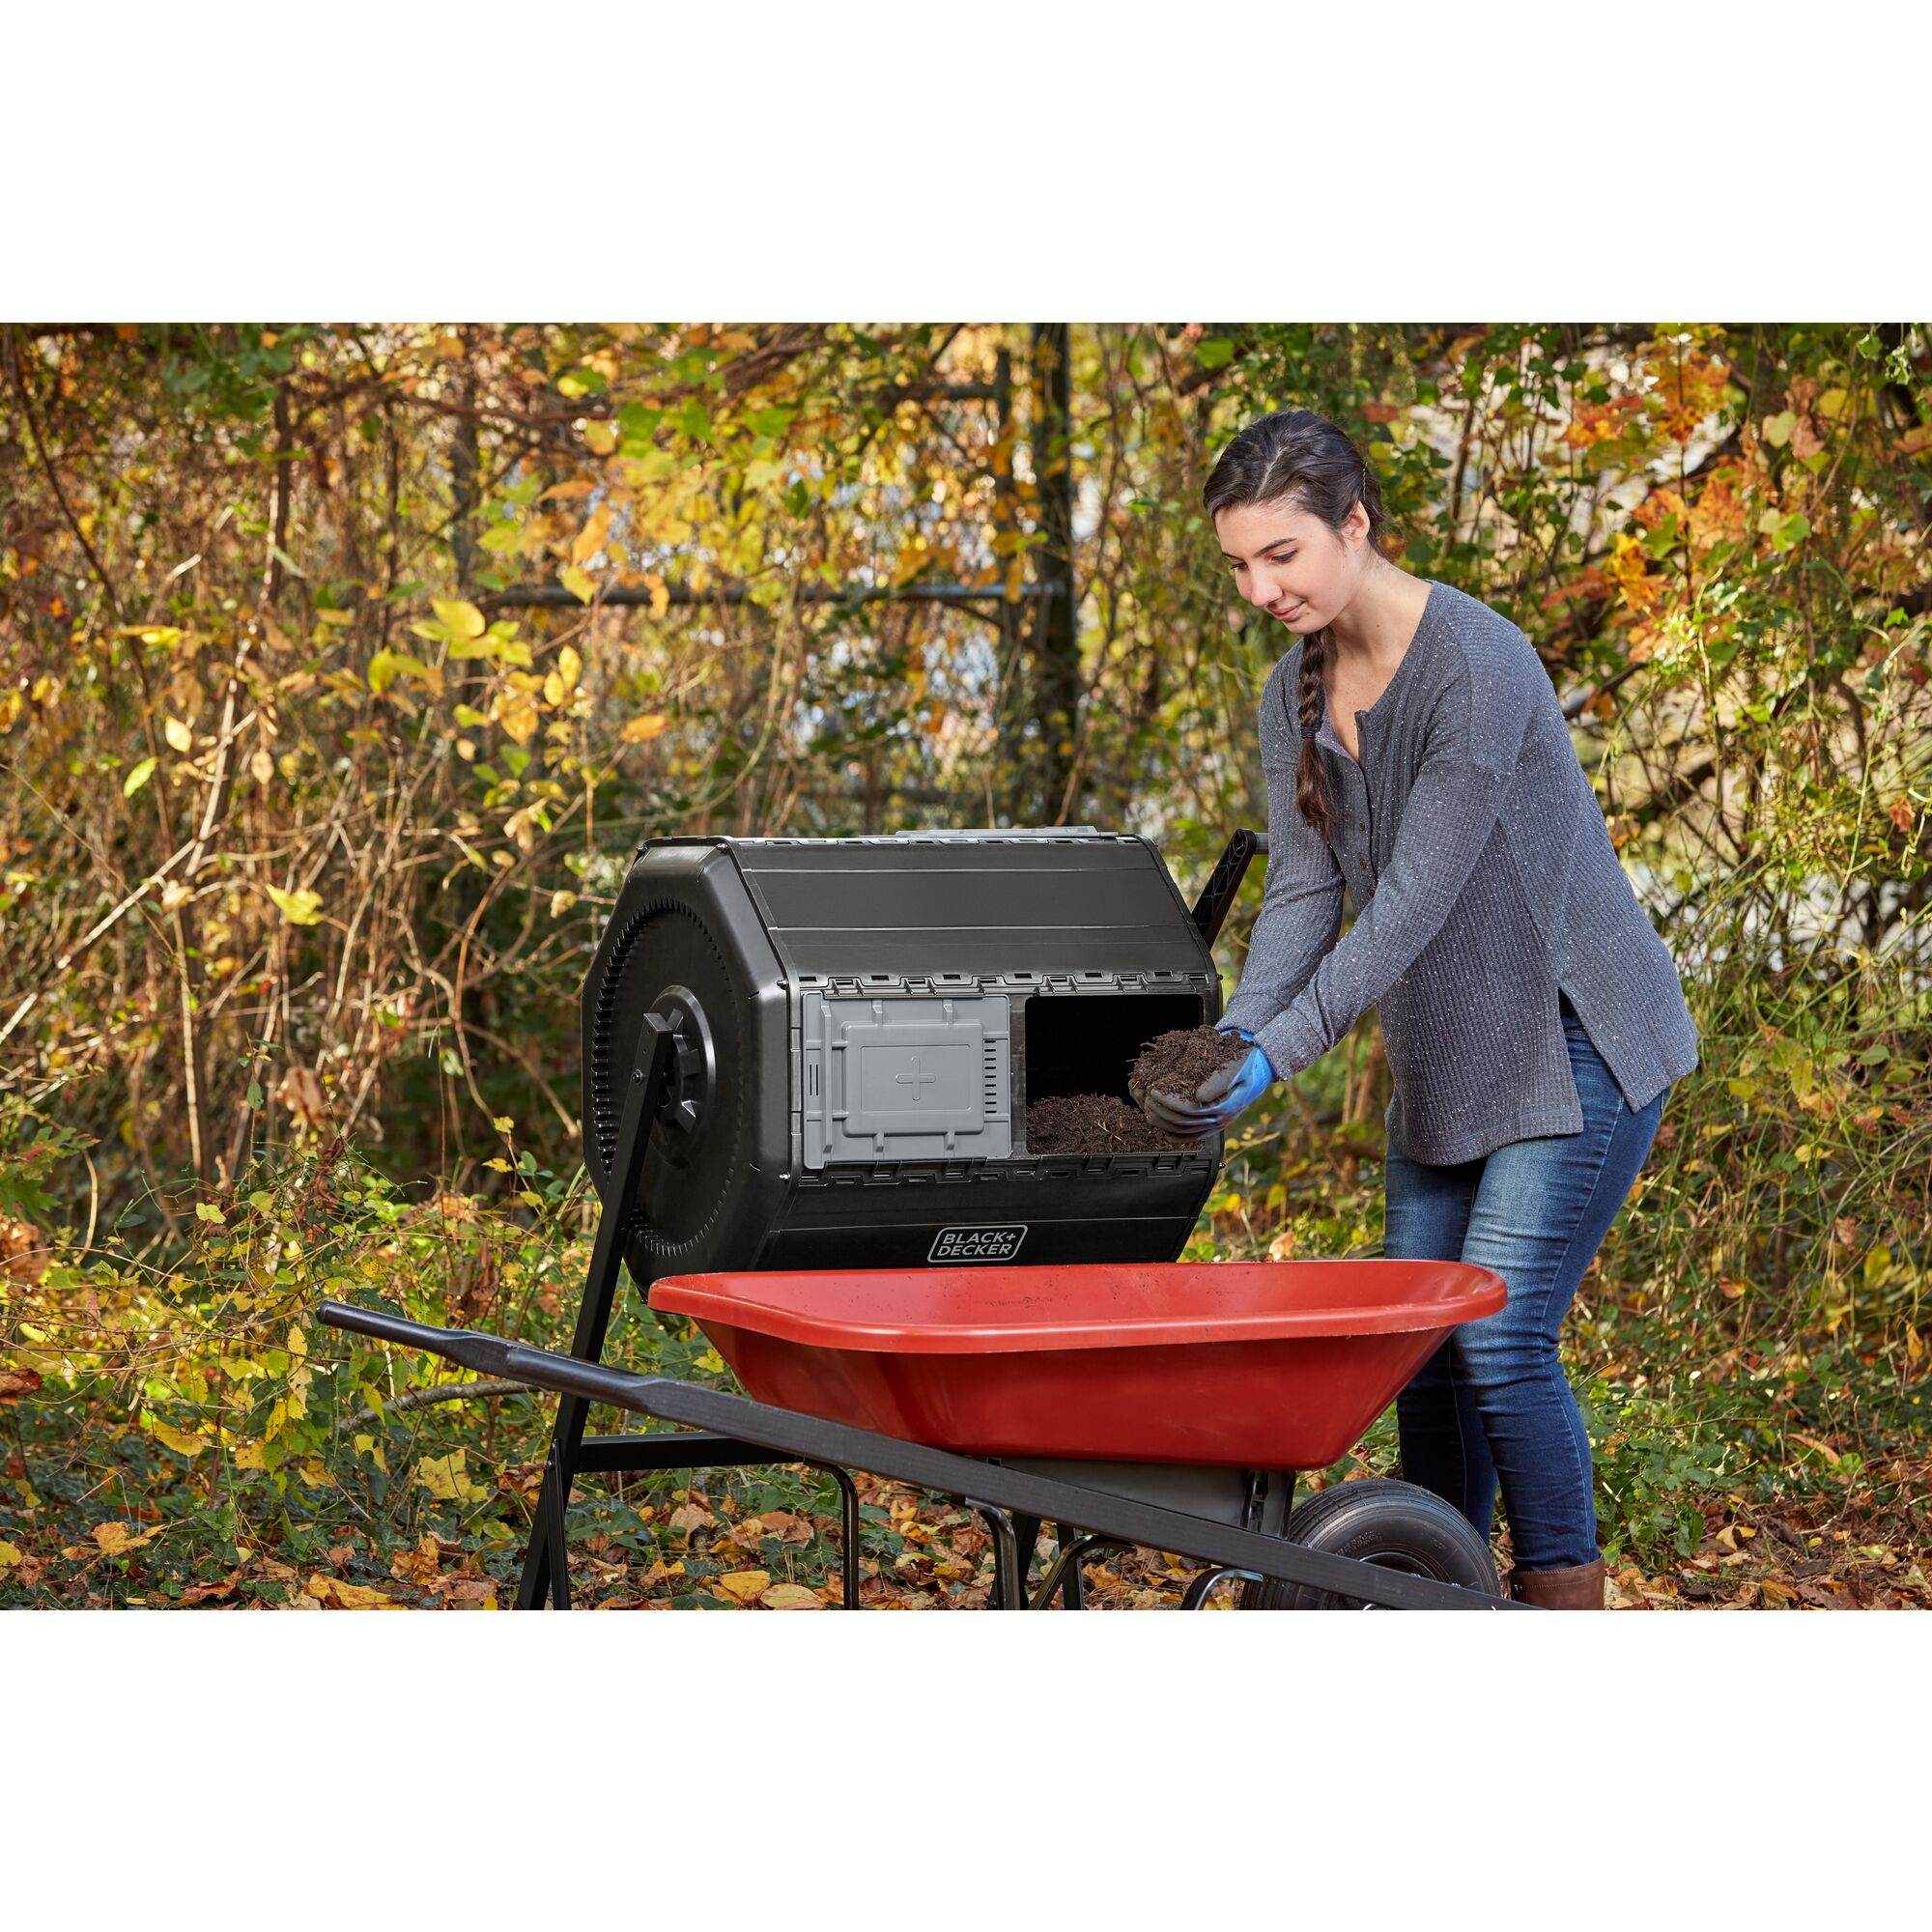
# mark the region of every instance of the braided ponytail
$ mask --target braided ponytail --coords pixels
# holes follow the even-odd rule
[[[1324,838],[1329,833],[1329,811],[1325,775],[1316,738],[1323,711],[1323,680],[1333,650],[1330,632],[1326,626],[1303,639],[1297,693],[1300,740],[1295,791],[1296,806],[1305,821]]]
[[[1358,500],[1369,520],[1368,543],[1378,555],[1386,521],[1378,478],[1349,437],[1331,421],[1310,411],[1291,410],[1267,413],[1242,429],[1220,455],[1203,492],[1209,521],[1225,508],[1276,503],[1313,515],[1338,534]],[[1334,641],[1326,626],[1302,638],[1296,707],[1300,743],[1295,800],[1302,818],[1324,838],[1331,820],[1325,774],[1315,737],[1323,714],[1325,673],[1333,659]]]

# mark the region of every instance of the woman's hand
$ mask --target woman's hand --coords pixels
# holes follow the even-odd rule
[[[1224,1131],[1235,1119],[1261,1096],[1277,1076],[1269,1059],[1243,1029],[1228,1029],[1250,1042],[1250,1050],[1241,1060],[1229,1062],[1202,1080],[1191,1098],[1150,1093],[1144,1110],[1150,1119],[1174,1137],[1192,1142],[1206,1141]]]

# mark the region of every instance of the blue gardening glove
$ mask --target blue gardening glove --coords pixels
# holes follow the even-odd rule
[[[1223,1132],[1241,1112],[1258,1100],[1277,1076],[1268,1057],[1243,1029],[1226,1029],[1250,1041],[1250,1051],[1241,1060],[1231,1062],[1209,1074],[1189,1097],[1150,1094],[1144,1109],[1149,1118],[1172,1136],[1190,1141],[1205,1141]]]

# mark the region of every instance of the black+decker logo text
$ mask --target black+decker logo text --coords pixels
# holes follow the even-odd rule
[[[1011,1260],[1017,1253],[1027,1230],[1024,1224],[987,1227],[954,1227],[942,1229],[936,1236],[928,1256],[929,1263],[1000,1263]]]

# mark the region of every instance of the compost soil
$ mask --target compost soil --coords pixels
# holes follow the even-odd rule
[[[1128,1091],[1137,1106],[1145,1106],[1149,1094],[1157,1093],[1183,1099],[1191,1098],[1200,1083],[1220,1066],[1245,1057],[1250,1044],[1236,1034],[1221,1034],[1208,1027],[1164,1033],[1145,1045],[1129,1076]]]
[[[1169,1135],[1139,1110],[1151,1091],[1187,1096],[1215,1068],[1247,1053],[1247,1041],[1204,1028],[1166,1033],[1145,1043],[1128,1080],[1133,1105],[1114,1094],[1049,1095],[1034,1102],[1027,1109],[1027,1145],[1033,1153],[1105,1153],[1185,1151],[1197,1145]]]
[[[1045,1096],[1029,1104],[1026,1116],[1027,1146],[1031,1153],[1110,1154],[1126,1152],[1181,1151],[1190,1145],[1166,1134],[1131,1104],[1117,1095],[1077,1094]]]

